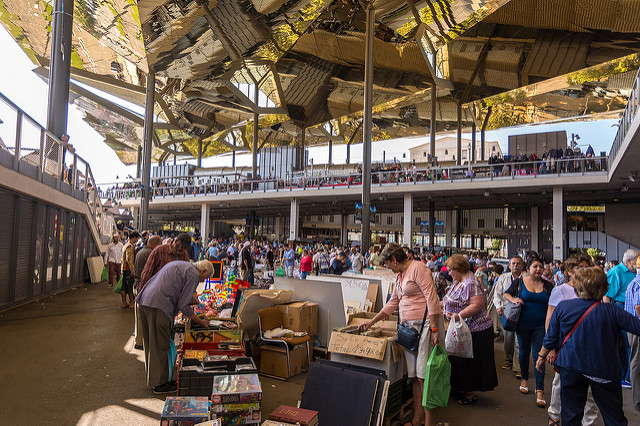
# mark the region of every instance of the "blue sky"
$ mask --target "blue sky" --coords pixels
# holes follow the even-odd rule
[[[47,84],[32,72],[35,66],[2,26],[0,26],[0,55],[3,59],[0,69],[0,91],[41,124],[46,126]],[[70,104],[69,109],[68,130],[71,140],[79,155],[89,162],[97,183],[115,182],[117,175],[121,180],[129,174],[135,175],[135,166],[124,166],[114,152],[103,142],[103,138],[82,120],[82,113]],[[490,141],[498,141],[503,151],[507,151],[508,135],[566,130],[569,137],[573,132],[580,135],[579,147],[591,144],[596,152],[604,151],[608,154],[618,127],[611,127],[618,120],[604,120],[595,122],[559,123],[539,125],[526,125],[487,132],[486,139]],[[0,118],[4,123],[0,125],[0,138],[9,146],[14,146],[15,130],[15,117],[4,104],[0,101]],[[385,150],[387,159],[392,159],[394,155],[401,159],[402,153],[398,149],[408,150],[408,146],[421,144],[428,141],[429,137],[427,133],[423,139],[413,139],[416,143],[400,144],[391,141],[375,143],[373,153]],[[231,166],[231,155],[218,159],[203,159],[203,167],[221,164]],[[337,144],[334,148],[334,163],[344,162],[346,158],[346,149]],[[354,146],[352,153],[352,162],[357,162],[361,156],[361,147]],[[312,153],[316,165],[327,156],[318,152],[317,157]],[[137,112],[141,111],[139,107],[129,105],[124,105]],[[374,161],[381,161],[383,155],[379,153],[380,158],[373,158]],[[238,161],[237,164],[243,165],[244,161]],[[471,137],[465,133],[464,138]],[[26,130],[25,134],[33,134]]]

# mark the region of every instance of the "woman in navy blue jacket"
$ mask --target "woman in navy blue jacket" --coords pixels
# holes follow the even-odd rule
[[[606,425],[628,425],[622,409],[623,401],[620,381],[621,361],[616,350],[618,337],[621,330],[640,336],[640,320],[612,303],[599,303],[608,289],[607,277],[599,267],[591,267],[578,270],[573,279],[575,291],[579,298],[560,302],[554,311],[536,365],[539,370],[543,367],[545,358],[550,364],[554,362],[554,352],[558,354],[554,365],[559,369],[561,378],[562,426],[580,426],[589,386]],[[596,305],[584,318],[565,342],[566,337],[574,326],[592,305]]]

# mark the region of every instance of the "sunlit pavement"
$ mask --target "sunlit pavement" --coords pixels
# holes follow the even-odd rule
[[[0,337],[2,344],[0,354],[0,423],[14,425],[50,424],[55,425],[158,425],[165,397],[154,395],[145,384],[142,351],[133,349],[133,309],[120,309],[120,297],[104,284],[82,285],[75,289],[11,311],[0,316]],[[521,395],[518,391],[518,382],[510,372],[498,368],[499,386],[494,392],[480,393],[478,402],[469,406],[460,406],[451,398],[449,408],[437,410],[437,421],[445,421],[452,425],[489,425],[502,424],[539,425],[546,424],[546,410],[535,407],[535,394]],[[263,417],[282,404],[296,405],[304,385],[304,375],[300,375],[287,382],[261,377],[264,394],[263,405]],[[631,409],[631,390],[624,389],[625,411],[630,424],[640,424],[640,414]],[[502,363],[502,342],[496,342],[496,364]],[[547,371],[545,397],[549,400],[552,372]]]

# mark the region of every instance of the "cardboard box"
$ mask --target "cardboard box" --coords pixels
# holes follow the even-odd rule
[[[404,373],[404,362],[402,362],[402,350],[395,342],[397,326],[397,317],[392,315],[389,319],[377,322],[371,330],[379,330],[381,337],[371,337],[348,333],[338,331],[343,327],[333,330],[327,351],[331,353],[331,360],[348,364],[357,365],[385,371],[388,379],[392,383],[402,378]],[[356,313],[349,316],[347,327],[356,327],[374,317],[375,313]]]
[[[189,426],[209,420],[209,402],[207,397],[173,397],[169,396],[166,399],[161,418],[161,426]]]
[[[221,321],[223,323],[234,323],[238,324],[238,328],[234,329],[229,329],[222,326],[217,328],[213,327],[207,328],[201,328],[197,326],[194,327],[190,320],[186,323],[185,336],[185,342],[194,343],[209,343],[232,342],[242,342],[242,327],[236,322],[231,320]]]
[[[296,331],[306,331],[312,338],[317,335],[318,323],[318,304],[313,302],[300,301],[286,304],[278,305],[283,315],[283,327]]]
[[[261,346],[261,352],[260,373],[287,379],[300,373],[308,361],[306,344],[298,345],[291,349],[289,354],[290,360],[290,376],[287,370],[287,361],[286,350],[281,346],[277,346],[265,345]]]

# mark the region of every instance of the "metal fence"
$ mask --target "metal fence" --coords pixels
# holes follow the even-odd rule
[[[80,198],[87,203],[92,220],[98,230],[102,243],[108,242],[113,232],[112,224],[114,220],[108,221],[103,217],[109,214],[104,212],[95,181],[89,164],[75,152],[72,146],[62,141],[47,130],[0,92],[0,117],[2,121],[2,134],[16,136],[11,140],[0,140],[0,160],[2,164],[76,198]]]
[[[607,168],[607,157],[587,157],[581,154],[571,158],[524,161],[444,167],[432,167],[427,169],[397,168],[372,172],[372,185],[377,186],[445,184],[458,181],[533,179],[544,176],[558,176],[568,174],[584,174],[598,172],[605,172]],[[325,188],[342,188],[362,185],[362,174],[352,173],[342,175],[326,174],[317,170],[313,175],[296,175],[282,179],[239,179],[216,175],[203,175],[173,176],[169,179],[165,178],[151,178],[152,198],[170,198],[218,194],[240,194],[244,193],[317,190]],[[116,185],[101,184],[101,197],[116,200],[134,199],[141,197],[141,186],[138,179]]]
[[[614,140],[609,156],[609,168],[612,168],[612,163],[615,159],[631,127],[639,108],[640,74],[640,68],[637,74],[625,109],[620,120],[618,131]]]

